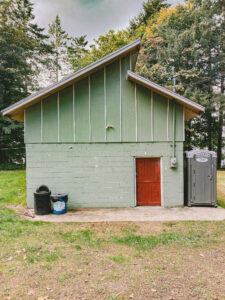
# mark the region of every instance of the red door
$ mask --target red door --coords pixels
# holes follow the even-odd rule
[[[137,158],[136,161],[136,173],[137,195],[137,206],[161,206],[161,187],[160,164],[160,159],[158,158]]]

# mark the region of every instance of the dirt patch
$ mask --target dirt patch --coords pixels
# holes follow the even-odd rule
[[[11,295],[12,299],[28,299],[31,295],[35,300],[39,297],[49,297],[45,299],[224,299],[225,291],[225,273],[224,271],[225,251],[224,247],[205,249],[190,250],[183,247],[169,247],[166,249],[160,248],[154,249],[151,254],[147,253],[140,254],[131,249],[126,249],[122,247],[112,247],[99,251],[83,250],[79,252],[68,250],[64,252],[66,259],[61,259],[52,265],[45,263],[39,265],[27,264],[26,263],[15,270],[11,267],[7,273],[2,276],[1,285],[4,295],[7,296]],[[119,253],[128,259],[121,262],[116,262],[110,258],[113,256],[118,256]],[[6,280],[11,276],[11,281]],[[15,274],[12,278],[13,271]]]
[[[58,223],[30,222],[26,220],[16,219],[11,211],[3,212],[4,222],[0,223],[0,245],[1,249],[0,262],[0,299],[7,299],[91,299],[119,300],[124,299],[172,299],[225,299],[225,222],[147,222],[99,223]]]

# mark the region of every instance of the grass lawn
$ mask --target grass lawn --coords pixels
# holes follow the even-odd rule
[[[218,205],[223,206],[221,207],[225,208],[225,171],[218,171],[217,174],[217,199]]]
[[[32,222],[20,218],[11,207],[17,205],[25,205],[25,172],[21,171],[13,172],[0,172],[0,299],[99,299],[113,300],[132,299],[172,299],[225,299],[225,221],[217,222],[160,222],[86,223],[73,223],[55,224],[40,222]],[[222,206],[225,202],[224,172],[218,172],[218,198]]]

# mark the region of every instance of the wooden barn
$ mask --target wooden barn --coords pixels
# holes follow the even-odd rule
[[[171,207],[184,205],[183,173],[183,161],[184,121],[204,112],[204,107],[188,99],[134,73],[135,65],[141,41],[137,40],[124,47],[52,85],[18,102],[2,111],[2,115],[24,122],[27,174],[27,199],[28,207],[33,207],[33,194],[38,185],[45,184],[54,192],[67,192],[69,196],[69,207],[132,207],[142,205]]]

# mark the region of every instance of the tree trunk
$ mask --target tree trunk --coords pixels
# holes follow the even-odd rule
[[[221,168],[222,154],[223,135],[223,128],[224,120],[223,103],[223,99],[222,99],[219,104],[219,109],[218,114],[219,112],[218,127],[218,136],[217,153],[217,168],[219,169]],[[221,77],[221,94],[224,94],[224,79],[225,78]]]
[[[211,112],[209,112],[208,121],[208,150],[211,151],[212,151],[212,119]]]

